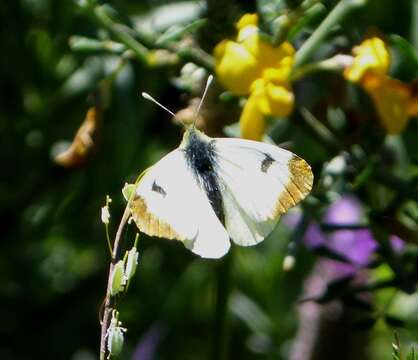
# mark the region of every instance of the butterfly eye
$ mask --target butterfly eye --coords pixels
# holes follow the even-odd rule
[[[161,194],[164,198],[167,194],[164,189],[155,182],[155,179],[152,185],[152,191],[156,192],[160,194]]]

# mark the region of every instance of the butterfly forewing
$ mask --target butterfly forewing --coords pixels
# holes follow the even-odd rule
[[[247,140],[227,138],[223,139],[214,139],[217,152],[217,174],[223,185],[224,190],[223,197],[225,213],[225,226],[230,236],[235,243],[246,246],[253,245],[261,241],[272,231],[281,215],[305,197],[311,191],[313,176],[309,166],[305,161],[292,153],[276,146]]]
[[[184,151],[177,149],[167,155],[147,171],[137,187],[135,195],[131,202],[131,210],[132,216],[139,229],[148,235],[180,240],[195,253],[203,257],[217,258],[223,256],[230,247],[228,234],[216,216],[205,193],[191,172],[186,161]]]

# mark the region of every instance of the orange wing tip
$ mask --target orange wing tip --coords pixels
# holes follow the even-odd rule
[[[306,161],[294,154],[288,163],[291,176],[291,180],[298,189],[303,196],[298,200],[301,200],[307,196],[310,192],[312,188],[313,184],[314,177],[310,165]]]
[[[290,178],[285,187],[285,189],[279,198],[274,213],[274,218],[283,214],[302,200],[310,193],[313,183],[313,174],[311,168],[307,162],[301,158],[293,154],[288,163]]]

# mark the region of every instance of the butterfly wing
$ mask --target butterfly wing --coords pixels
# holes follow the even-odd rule
[[[218,258],[222,256],[228,251],[230,243],[228,234],[215,214],[205,193],[200,186],[196,178],[189,168],[182,150],[176,149],[164,157],[147,171],[137,187],[130,206],[132,216],[139,229],[148,235],[180,240],[195,253],[206,258]]]
[[[248,140],[221,138],[214,140],[217,154],[217,174],[223,186],[223,198],[225,217],[225,226],[232,240],[239,245],[250,246],[262,241],[274,228],[280,216],[305,197],[311,191],[313,180],[313,174],[308,164],[302,159],[290,152],[273,145]]]

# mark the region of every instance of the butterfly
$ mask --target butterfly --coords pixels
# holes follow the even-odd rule
[[[308,195],[313,185],[313,174],[307,162],[291,152],[270,144],[236,138],[211,138],[191,125],[185,132],[180,146],[168,154],[147,170],[136,187],[129,203],[132,217],[140,230],[148,235],[179,240],[194,253],[204,258],[219,258],[226,254],[230,247],[230,240],[239,245],[246,246],[256,245],[269,235],[275,227],[281,215]]]

